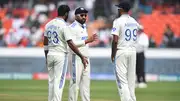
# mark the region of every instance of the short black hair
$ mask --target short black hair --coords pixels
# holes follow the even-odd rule
[[[58,8],[58,16],[63,16],[70,11],[70,9],[68,5],[60,5]]]

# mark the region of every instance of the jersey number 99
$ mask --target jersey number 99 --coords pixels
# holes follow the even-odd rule
[[[51,43],[52,43],[52,42],[56,44],[59,43],[58,35],[56,31],[48,31],[47,34],[48,38],[48,42]]]
[[[125,39],[126,41],[130,41],[132,38],[134,42],[135,40],[136,42],[137,36],[137,29],[129,30],[131,29],[126,29],[125,32]]]

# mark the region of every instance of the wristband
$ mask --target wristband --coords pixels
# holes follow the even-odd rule
[[[79,41],[74,41],[74,44],[78,47],[85,45],[85,41],[83,40]]]

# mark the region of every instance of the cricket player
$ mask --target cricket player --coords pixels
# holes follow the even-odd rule
[[[112,48],[111,60],[115,65],[115,75],[116,77],[119,94],[121,98],[121,101],[136,101],[135,92],[135,80],[136,76],[135,73],[136,73],[135,69],[136,65],[136,50],[135,46],[136,42],[136,36],[139,24],[137,23],[135,19],[128,15],[128,11],[130,10],[130,5],[128,1],[123,1],[119,3],[121,4],[116,5],[118,8],[119,16],[121,16],[114,20],[111,34],[113,35]]]
[[[67,43],[71,49],[80,57],[80,62],[82,59],[82,64],[86,67],[88,61],[87,60],[79,51],[77,47],[73,43],[70,35],[64,33],[65,30],[67,26],[66,25],[66,21],[68,17],[68,14],[70,10],[69,6],[65,5],[61,5],[58,9],[58,17],[55,18],[46,24],[45,28],[44,37],[44,49],[48,71],[49,79],[48,77],[49,87],[49,92],[48,101],[61,101],[62,97],[63,88],[64,88],[66,72],[67,68],[67,51],[68,53],[67,46],[68,48]]]
[[[87,67],[85,68],[80,60],[80,57],[72,53],[72,69],[70,74],[71,74],[70,84],[69,89],[69,96],[68,101],[77,101],[78,97],[78,92],[80,88],[80,93],[82,101],[90,101],[90,67],[89,56],[88,47],[87,43],[93,42],[93,41],[97,40],[97,35],[95,34],[88,38],[88,35],[85,23],[87,18],[87,14],[88,12],[85,8],[81,7],[80,7],[75,10],[75,21],[69,26],[69,30],[66,30],[68,34],[69,32],[73,37],[73,41],[80,51],[86,58],[87,56],[88,62]]]

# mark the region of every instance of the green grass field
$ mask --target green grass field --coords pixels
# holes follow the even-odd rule
[[[0,80],[0,101],[47,101],[47,81],[45,80]],[[144,89],[138,89],[137,87],[136,91],[137,101],[180,101],[180,82],[152,82],[148,83],[148,88]],[[115,82],[116,81],[92,81],[91,84],[91,101],[120,101],[118,94],[117,89]],[[68,81],[66,81],[66,84],[63,95],[63,100],[61,101],[67,101],[68,93]],[[81,101],[80,99],[77,101]]]

